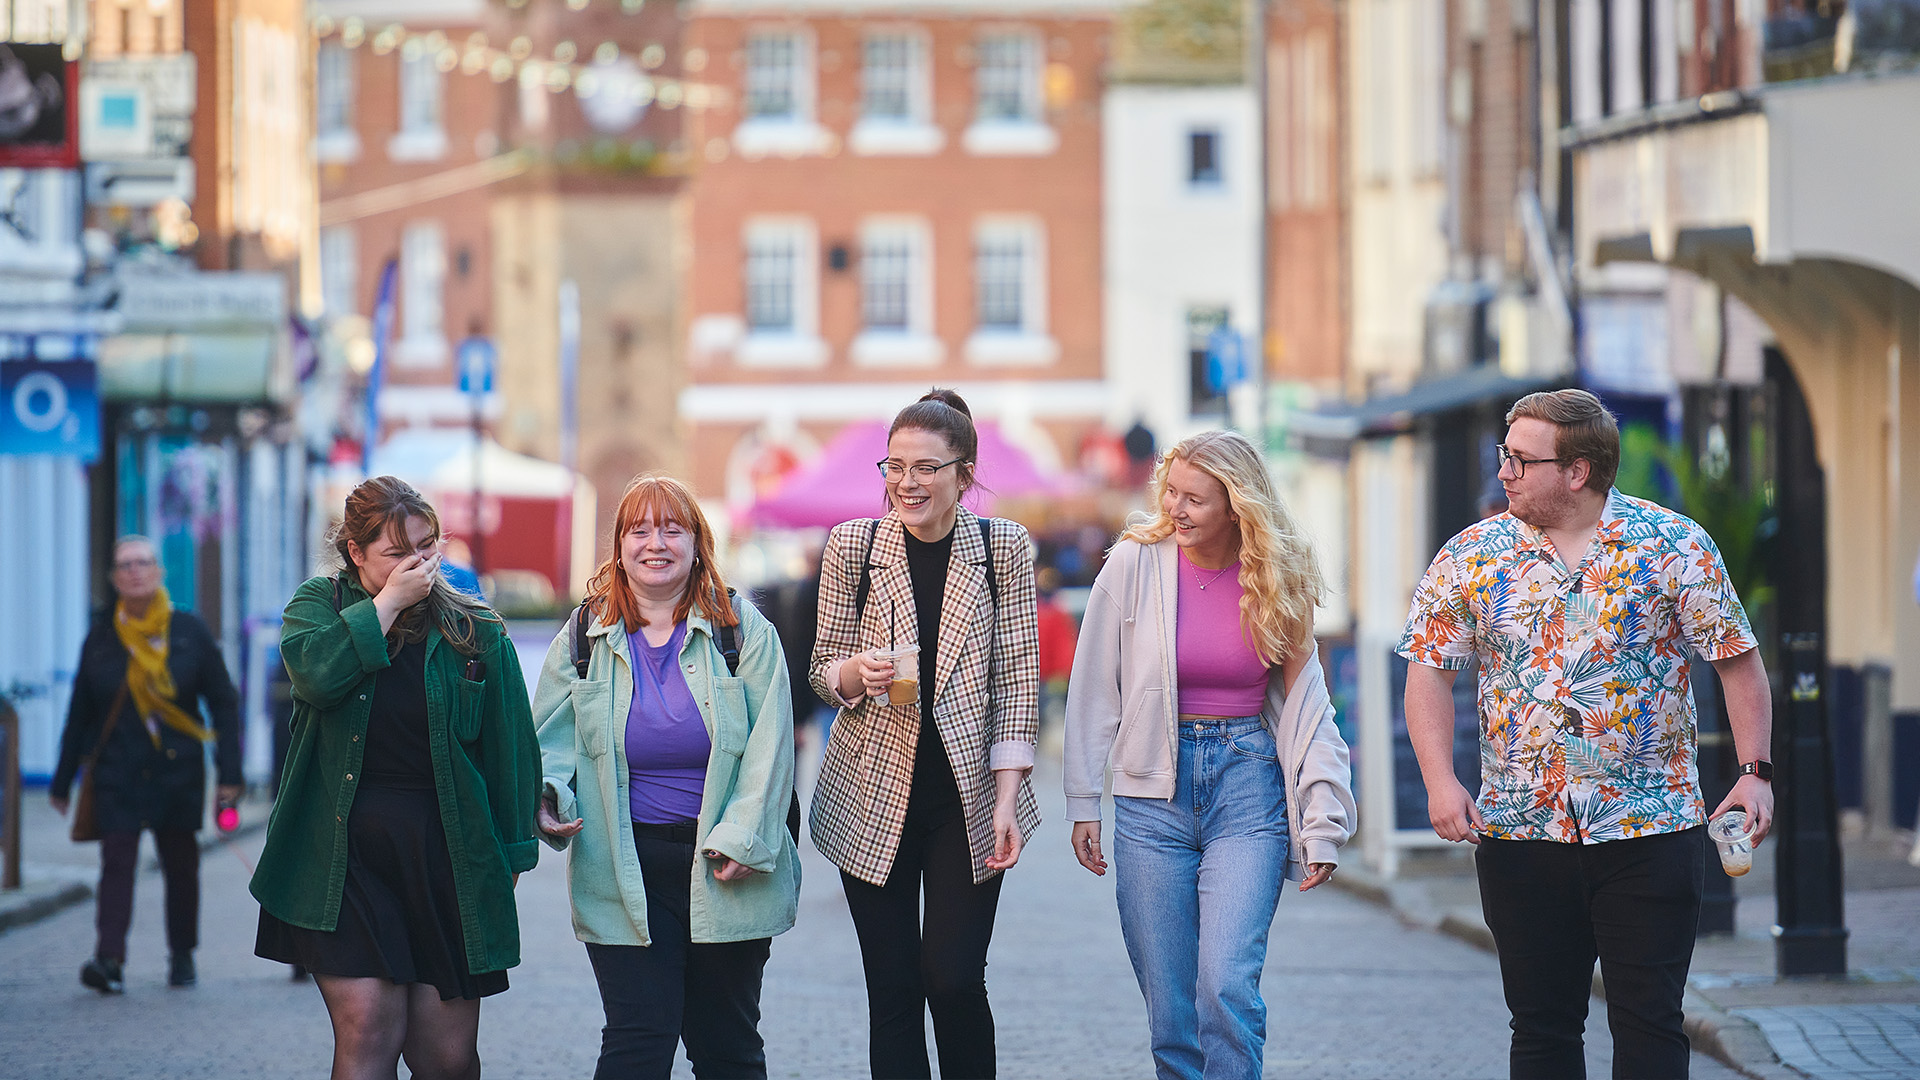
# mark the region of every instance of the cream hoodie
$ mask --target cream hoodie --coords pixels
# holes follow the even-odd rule
[[[1068,820],[1099,821],[1105,777],[1110,764],[1113,796],[1172,800],[1175,789],[1177,750],[1177,685],[1175,657],[1177,598],[1177,545],[1168,538],[1149,547],[1123,539],[1110,554],[1093,587],[1076,648],[1066,709],[1064,779]],[[1301,881],[1308,863],[1338,864],[1338,849],[1351,836],[1355,813],[1348,748],[1337,729],[1318,655],[1311,657],[1289,693],[1278,665],[1271,669],[1262,716],[1274,734],[1286,790],[1290,845],[1287,878]]]

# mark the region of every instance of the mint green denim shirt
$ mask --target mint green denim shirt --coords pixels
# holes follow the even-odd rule
[[[730,676],[708,620],[691,612],[678,662],[705,723],[712,744],[698,821],[696,851],[715,850],[757,872],[725,883],[714,878],[714,860],[695,856],[691,886],[691,941],[700,943],[748,940],[781,934],[795,922],[800,879],[798,852],[785,824],[794,781],[793,730],[788,674],[776,630],[750,603],[740,598],[740,661],[737,676]],[[595,620],[589,631],[590,663],[586,679],[578,678],[570,656],[569,633],[564,626],[549,647],[532,706],[540,743],[545,792],[553,797],[562,821],[584,820],[584,828],[571,839],[542,835],[553,848],[569,850],[569,878],[575,936],[586,943],[650,946],[645,889],[631,830],[625,733],[634,680],[626,627]]]

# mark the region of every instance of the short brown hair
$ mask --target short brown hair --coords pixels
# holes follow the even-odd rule
[[[1519,399],[1508,411],[1505,420],[1510,427],[1517,418],[1534,418],[1557,426],[1555,453],[1563,464],[1576,459],[1585,459],[1590,465],[1589,489],[1605,490],[1611,487],[1616,476],[1620,457],[1620,435],[1616,419],[1600,400],[1590,392],[1578,388],[1531,393]]]

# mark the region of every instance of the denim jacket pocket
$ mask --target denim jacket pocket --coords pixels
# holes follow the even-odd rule
[[[737,677],[715,676],[712,681],[714,697],[711,704],[715,747],[721,751],[736,757],[743,756],[750,727],[745,680]]]
[[[602,757],[610,751],[611,725],[611,688],[608,683],[588,680],[576,680],[570,687],[576,731],[581,751],[591,757]]]

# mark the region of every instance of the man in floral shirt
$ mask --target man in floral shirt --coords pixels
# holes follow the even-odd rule
[[[1616,1078],[1686,1077],[1690,1063],[1681,1002],[1697,925],[1705,861],[1704,808],[1696,771],[1696,721],[1689,680],[1689,654],[1698,651],[1719,673],[1743,774],[1714,817],[1737,804],[1757,823],[1756,845],[1771,825],[1770,696],[1755,640],[1715,545],[1700,526],[1676,513],[1610,489],[1619,461],[1619,428],[1599,400],[1583,390],[1529,394],[1510,410],[1499,476],[1511,509],[1463,530],[1440,551],[1417,588],[1399,652],[1411,661],[1406,691],[1407,726],[1429,792],[1431,824],[1443,839],[1473,842],[1485,916],[1496,942],[1512,1024],[1511,1072],[1514,1077],[1584,1077],[1583,1037],[1593,965],[1598,958],[1606,982]],[[1454,777],[1452,679],[1476,655],[1482,666],[1479,688],[1483,787],[1477,802]]]

